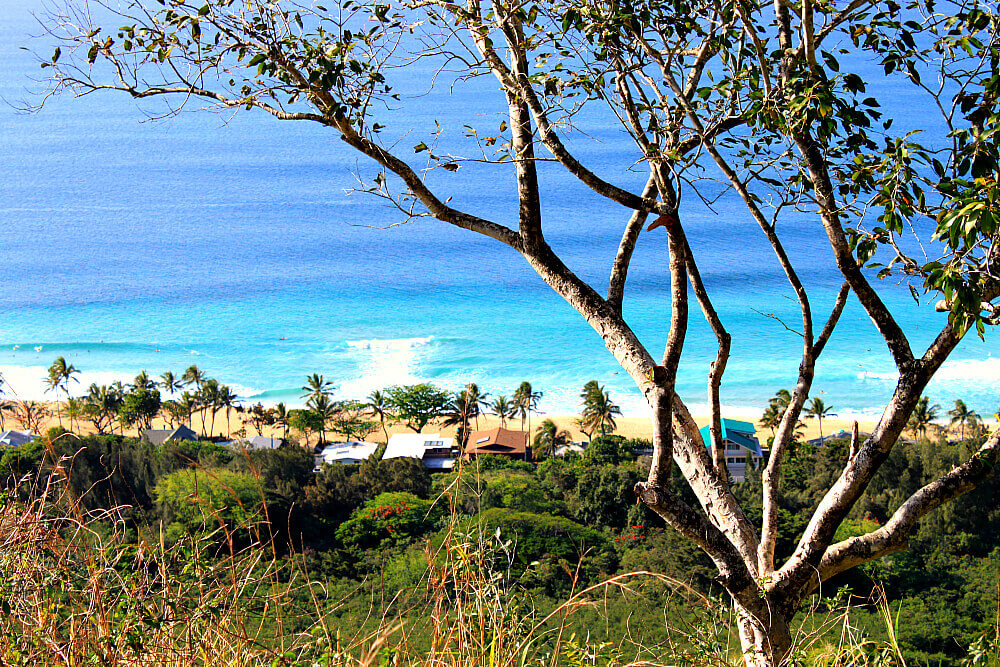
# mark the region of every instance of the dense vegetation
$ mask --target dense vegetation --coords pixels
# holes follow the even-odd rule
[[[368,460],[359,465],[326,467],[314,474],[312,454],[298,447],[241,453],[210,442],[178,442],[157,447],[118,435],[77,436],[55,428],[43,439],[1,452],[0,475],[15,482],[4,508],[25,507],[62,484],[90,531],[115,537],[126,569],[142,544],[160,544],[165,552],[198,536],[202,557],[213,563],[232,562],[233,555],[265,544],[273,556],[255,567],[290,566],[324,583],[322,596],[292,591],[293,576],[278,577],[299,600],[308,611],[283,619],[281,631],[308,630],[321,616],[343,636],[365,636],[379,624],[383,610],[419,628],[434,600],[434,580],[458,550],[486,569],[507,614],[541,617],[584,588],[630,571],[654,571],[693,588],[689,595],[677,596],[677,586],[655,581],[629,587],[643,595],[602,594],[600,608],[583,608],[568,617],[562,634],[579,637],[578,648],[609,665],[625,634],[651,658],[696,654],[715,590],[713,566],[704,555],[633,501],[632,486],[645,475],[650,461],[631,455],[646,443],[610,436],[597,437],[584,455],[547,458],[536,465],[487,456],[450,473],[432,476],[414,459]],[[851,626],[872,638],[871,650],[889,639],[877,602],[899,619],[894,629],[903,657],[913,664],[961,664],[973,652],[996,654],[997,611],[1000,604],[1000,510],[995,503],[997,484],[996,479],[929,516],[907,550],[842,576],[799,615],[801,632],[820,626],[844,600],[858,607]],[[868,531],[915,489],[966,457],[974,444],[921,438],[898,447],[841,531]],[[800,442],[785,473],[779,550],[788,553],[831,478],[843,468],[849,442],[832,440],[820,449]],[[251,615],[259,611],[267,637],[279,634],[261,596],[246,590],[243,602]],[[753,472],[735,490],[747,507],[759,508],[760,474]],[[690,629],[682,643],[670,639],[668,629],[679,624]],[[418,649],[431,645],[416,632],[408,640]],[[724,646],[731,640],[725,632],[712,640]]]

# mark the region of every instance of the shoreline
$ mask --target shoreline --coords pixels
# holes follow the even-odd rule
[[[572,441],[588,441],[587,436],[577,429],[574,422],[580,415],[533,413],[530,420],[530,431],[527,419],[522,427],[520,418],[508,419],[505,427],[512,430],[528,430],[532,437],[538,426],[546,419],[552,419],[560,430],[570,431]],[[215,417],[215,436],[227,437],[244,427],[247,437],[258,434],[249,422],[247,413],[231,412],[227,428],[225,410],[220,410]],[[630,438],[652,438],[652,424],[648,417],[624,416],[617,419],[614,434]],[[758,424],[761,412],[751,415],[749,409],[724,410],[723,417],[754,423],[761,442],[766,442],[771,432]],[[854,419],[837,416],[823,419],[821,432],[826,436],[844,430],[851,431]],[[59,425],[59,418],[53,411],[57,401],[38,401],[50,414],[43,421],[42,432]],[[472,430],[485,430],[500,426],[500,420],[494,415],[479,416],[478,425],[473,423]],[[456,437],[456,427],[443,427],[432,421],[422,431],[428,434],[438,433],[446,437]],[[805,424],[804,439],[819,438],[820,424],[814,419],[802,419]],[[95,429],[88,421],[78,421],[73,430],[81,435],[97,433]],[[399,433],[413,433],[404,424],[386,424],[390,436]],[[385,438],[379,425],[365,439],[371,442],[384,442]],[[860,431],[871,432],[877,423],[873,420],[858,419]],[[4,421],[4,429],[23,430],[12,416],[6,415]],[[281,427],[264,427],[262,435],[272,437],[281,437]],[[165,419],[159,417],[153,420],[152,429],[170,428]],[[694,418],[700,428],[709,422],[708,414],[695,414]],[[193,418],[193,429],[200,432],[201,421],[199,415]],[[125,429],[125,435],[137,437],[137,429]],[[65,416],[62,425],[68,426]]]

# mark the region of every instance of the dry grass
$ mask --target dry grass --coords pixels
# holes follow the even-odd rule
[[[349,638],[336,631],[334,612],[350,601],[337,599],[303,569],[300,560],[279,557],[261,522],[225,529],[209,518],[204,531],[168,546],[158,525],[138,532],[116,510],[85,514],[56,474],[28,501],[3,495],[0,514],[0,665],[87,665],[171,667],[275,665],[477,667],[736,665],[742,662],[726,608],[679,581],[645,571],[619,575],[595,586],[572,590],[565,602],[546,612],[539,611],[517,583],[513,543],[504,536],[476,527],[464,529],[454,510],[444,539],[426,545],[419,595],[385,598],[372,594],[367,604],[368,630]],[[667,642],[651,649],[632,639],[627,623],[617,643],[599,642],[573,633],[568,622],[579,610],[599,611],[611,596],[623,596],[637,604],[648,604],[636,589],[652,580],[673,599],[703,612],[669,629]],[[803,665],[897,665],[898,650],[870,644],[852,625],[846,612],[833,632],[830,623],[799,639]],[[438,502],[450,502],[447,492]]]

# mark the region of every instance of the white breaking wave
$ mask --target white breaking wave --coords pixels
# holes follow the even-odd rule
[[[1000,359],[990,357],[982,360],[956,360],[946,362],[934,376],[934,380],[948,382],[961,381],[965,382],[974,381],[978,383],[1000,383]]]
[[[1,388],[6,396],[24,400],[61,400],[64,396],[61,391],[57,394],[47,390],[48,367],[32,366],[21,367],[0,365],[0,374],[5,382]],[[77,397],[86,394],[91,384],[110,385],[117,381],[127,384],[131,382],[137,373],[130,374],[121,372],[101,371],[82,371],[74,375],[68,387],[70,396]]]
[[[345,341],[353,355],[358,358],[359,370],[359,377],[341,383],[338,393],[348,398],[361,399],[367,397],[373,390],[381,390],[391,386],[414,384],[427,381],[420,373],[427,366],[423,363],[430,350],[429,345],[434,337],[420,337],[422,338],[377,339]]]
[[[981,384],[1000,384],[1000,359],[990,357],[980,360],[967,359],[963,360],[953,360],[945,362],[934,376],[932,382],[936,383],[973,382]],[[857,374],[857,379],[868,380],[897,381],[899,377],[899,372],[883,372],[863,371]]]
[[[857,378],[861,380],[872,380],[897,381],[899,377],[899,372],[882,372],[862,371],[857,374]]]
[[[374,339],[350,341],[346,341],[347,346],[354,349],[383,351],[404,350],[426,346],[432,342],[433,337],[416,337],[412,338],[390,339]]]

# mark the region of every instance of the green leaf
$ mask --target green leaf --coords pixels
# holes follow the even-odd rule
[[[61,50],[60,47],[56,47],[53,54],[51,61],[53,63],[57,62],[58,61],[61,54]]]
[[[198,12],[199,17],[200,16],[204,16],[208,14],[210,10],[210,4],[206,4],[200,8]]]
[[[423,141],[413,147],[415,153],[418,153],[429,150],[428,146],[427,146]]]
[[[248,66],[252,66],[257,65],[261,63],[265,60],[266,56],[263,54],[258,53],[252,57],[248,63]]]

